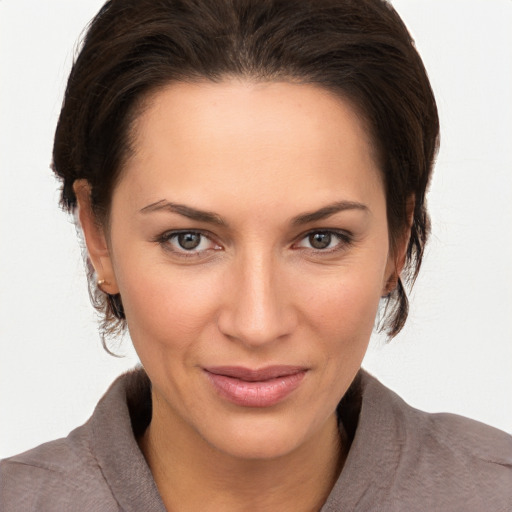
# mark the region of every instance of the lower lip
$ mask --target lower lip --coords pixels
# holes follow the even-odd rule
[[[235,404],[246,407],[270,407],[282,401],[296,389],[300,384],[307,371],[301,371],[291,375],[287,375],[263,381],[250,382],[231,377],[211,373],[206,371],[209,380],[213,385],[216,390],[222,397]]]

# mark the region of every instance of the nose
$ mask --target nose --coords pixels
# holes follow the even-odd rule
[[[297,324],[297,314],[293,305],[293,297],[292,292],[286,284],[286,277],[271,256],[253,255],[236,262],[226,278],[225,283],[225,301],[218,317],[218,325],[220,330],[224,335],[245,345],[252,348],[262,347],[289,336],[294,330]]]

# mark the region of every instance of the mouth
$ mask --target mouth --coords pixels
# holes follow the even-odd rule
[[[257,369],[253,369],[242,367],[228,366],[204,368],[205,373],[218,395],[232,403],[245,407],[270,407],[282,401],[292,393],[301,383],[309,368],[297,366],[280,365]]]

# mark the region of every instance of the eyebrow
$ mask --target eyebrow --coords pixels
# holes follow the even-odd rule
[[[292,219],[292,224],[297,226],[306,224],[327,218],[337,213],[348,210],[359,210],[369,214],[370,209],[362,203],[351,201],[339,201],[323,207],[318,210],[297,216]]]
[[[227,224],[219,215],[212,212],[197,209],[181,204],[170,202],[166,200],[162,200],[151,204],[141,209],[139,212],[145,214],[160,211],[167,211],[181,215],[190,219],[203,222],[221,226],[227,226]]]
[[[164,199],[151,204],[141,209],[139,212],[145,214],[160,211],[167,211],[178,214],[193,220],[204,222],[225,227],[229,226],[221,216],[213,212],[201,210],[181,204],[171,202]],[[369,212],[369,208],[365,205],[361,203],[352,201],[339,201],[321,208],[318,210],[299,215],[292,219],[291,224],[296,226],[306,224],[327,218],[337,213],[348,210],[359,210],[365,212]]]

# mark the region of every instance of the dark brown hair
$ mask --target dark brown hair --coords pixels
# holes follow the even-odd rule
[[[377,154],[385,185],[388,223],[392,249],[408,227],[407,205],[414,199],[414,209],[404,276],[412,284],[419,270],[430,226],[425,197],[438,145],[439,125],[436,105],[426,72],[409,33],[395,10],[384,0],[109,0],[89,25],[81,50],[71,71],[55,136],[52,167],[63,182],[62,204],[72,212],[77,204],[72,184],[78,179],[86,179],[91,186],[91,201],[99,222],[107,226],[111,196],[125,160],[130,154],[130,128],[142,102],[151,92],[173,81],[220,80],[228,76],[238,76],[257,81],[285,80],[318,85],[349,101],[366,121]],[[120,296],[104,296],[97,288],[90,268],[90,289],[94,304],[104,315],[103,327],[105,334],[124,327],[125,320]],[[395,289],[388,297],[381,327],[392,338],[402,329],[408,313],[408,299],[400,278]]]

